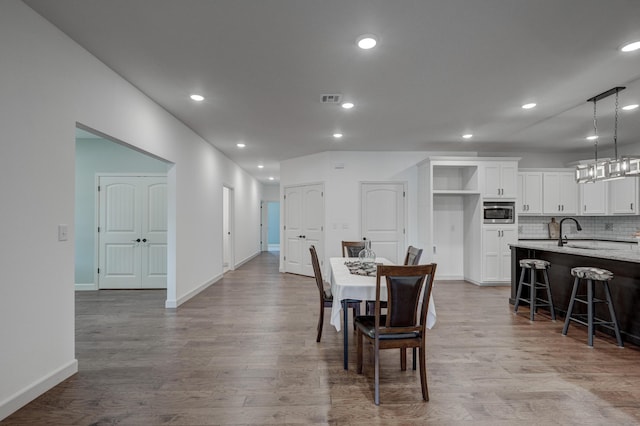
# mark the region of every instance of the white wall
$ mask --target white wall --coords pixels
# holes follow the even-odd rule
[[[74,336],[74,159],[76,122],[173,163],[168,172],[169,192],[169,253],[167,306],[177,306],[222,275],[222,188],[224,183],[235,190],[237,224],[235,258],[239,261],[259,254],[259,236],[261,185],[231,161],[18,0],[5,0],[0,3],[0,57],[3,63],[0,78],[0,218],[0,238],[2,242],[0,302],[0,420],[76,371]],[[69,241],[57,242],[57,224],[69,224]]]

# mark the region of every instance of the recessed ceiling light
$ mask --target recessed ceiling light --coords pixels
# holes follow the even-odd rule
[[[237,147],[239,148],[243,148],[246,147],[246,144],[242,143],[237,143]]]
[[[630,104],[632,105],[627,105],[621,108],[624,110],[630,111],[631,110],[637,109],[640,106],[637,104]]]
[[[640,41],[636,41],[625,45],[620,49],[622,52],[631,52],[640,49]]]
[[[264,168],[264,165],[260,164],[256,167],[258,167],[260,169]]]
[[[521,108],[526,109],[531,109],[535,107],[536,107],[537,104],[535,103],[528,103],[521,106],[523,107]]]
[[[473,135],[471,134],[465,134],[461,136],[465,139],[469,139],[473,137]]]
[[[355,106],[354,103],[350,102],[346,102],[341,105],[344,109],[350,109],[354,107]]]
[[[189,97],[193,100],[199,102],[204,100],[204,98],[202,95],[194,94],[193,94]]]
[[[357,45],[362,49],[367,50],[372,48],[376,46],[377,42],[377,40],[374,36],[370,34],[366,34],[359,37],[357,41]]]
[[[591,136],[587,136],[586,139],[589,140],[593,140],[598,139],[598,136],[596,135],[589,135]]]
[[[270,180],[274,180],[275,178],[272,176],[271,175],[268,179]]]
[[[333,136],[334,138],[339,139],[343,137],[343,134],[341,133],[334,133]]]

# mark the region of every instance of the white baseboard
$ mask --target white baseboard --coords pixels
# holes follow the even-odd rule
[[[165,309],[174,309],[194,297],[201,292],[222,278],[224,274],[219,274],[199,286],[188,293],[181,297],[176,300],[172,300],[168,299],[165,302]]]
[[[0,421],[7,417],[39,396],[78,372],[78,363],[76,359],[73,360],[39,380],[17,392],[5,400],[0,402]]]
[[[78,291],[93,291],[98,290],[98,286],[94,283],[75,283],[75,290]]]
[[[165,309],[174,309],[194,297],[205,289],[219,280],[223,277],[223,273],[214,277],[207,281],[188,293],[181,297],[176,300],[172,300],[168,299],[165,302]],[[235,269],[241,266],[261,254],[257,252],[240,262],[235,264]]]
[[[460,275],[461,276],[455,275],[439,275],[436,271],[436,276],[435,280],[438,281],[454,281],[452,280],[460,281],[465,280],[464,276]]]
[[[465,280],[474,284],[478,286],[501,286],[506,287],[511,286],[511,282],[505,282],[501,281],[497,282],[481,282],[474,280],[473,280],[466,278]]]

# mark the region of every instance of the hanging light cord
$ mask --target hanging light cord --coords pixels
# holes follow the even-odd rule
[[[619,92],[618,88],[616,88],[615,107],[615,112],[614,133],[614,139],[613,137],[614,145],[614,153],[616,161],[618,158],[617,145],[617,141],[618,119],[618,115],[619,103],[618,105]]]
[[[598,160],[597,146],[598,142],[597,125],[596,104],[597,101],[594,97],[593,102],[593,117],[594,137],[595,161],[596,164]]]

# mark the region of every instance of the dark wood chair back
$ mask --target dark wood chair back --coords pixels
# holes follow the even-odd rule
[[[407,250],[406,256],[404,261],[404,265],[418,265],[423,249],[419,249],[412,246],[409,246]]]
[[[360,251],[364,249],[365,245],[364,241],[342,241],[342,247],[343,257],[358,257]]]
[[[311,262],[313,267],[316,283],[320,294],[321,302],[323,302],[326,300],[326,296],[324,288],[324,282],[316,250],[314,245],[311,245],[309,248],[311,256]]]

